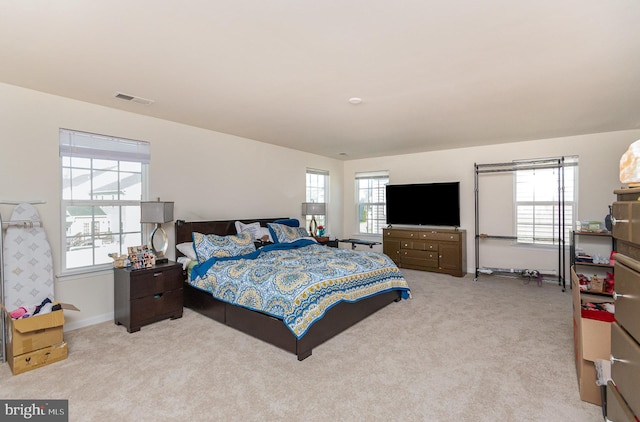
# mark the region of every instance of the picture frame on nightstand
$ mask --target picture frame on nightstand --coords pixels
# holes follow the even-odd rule
[[[136,270],[153,267],[154,263],[154,256],[150,250],[148,249],[147,245],[142,245],[138,246],[128,247],[128,258],[130,262],[132,270]]]

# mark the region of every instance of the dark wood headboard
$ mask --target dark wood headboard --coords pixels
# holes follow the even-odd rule
[[[282,219],[288,217],[281,217],[277,218],[257,219],[237,219],[231,220],[203,221],[189,222],[182,220],[176,220],[175,225],[175,241],[176,245],[180,243],[192,241],[192,233],[195,232],[206,234],[215,234],[220,236],[236,234],[235,222],[240,221],[245,224],[259,222],[262,227],[267,227],[267,223],[270,223],[276,220]],[[184,255],[176,249],[176,258]]]

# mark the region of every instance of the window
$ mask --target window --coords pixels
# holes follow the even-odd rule
[[[83,269],[108,268],[113,260],[108,255],[113,253],[126,254],[128,246],[134,246],[144,244],[140,220],[140,203],[147,190],[147,169],[150,158],[148,142],[144,142],[61,129],[60,134],[60,149],[62,184],[62,210],[63,244],[62,269],[68,273]]]
[[[306,202],[327,203],[329,174],[327,171],[312,169],[307,169],[306,174]],[[326,228],[327,224],[326,214],[322,216],[315,216],[317,224]],[[312,216],[309,215],[305,216],[306,220],[305,227],[309,228]]]
[[[517,243],[545,245],[558,245],[559,229],[562,223],[559,213],[559,180],[562,176],[562,168],[540,168],[515,171],[515,192],[516,227]],[[564,240],[569,239],[570,230],[574,226],[575,212],[577,205],[576,193],[578,162],[578,157],[564,157]]]
[[[382,230],[386,225],[386,186],[389,181],[388,172],[380,172],[360,173],[356,174],[357,216],[357,221],[358,233],[363,234],[382,234]]]

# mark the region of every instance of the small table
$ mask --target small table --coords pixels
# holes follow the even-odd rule
[[[370,247],[368,248],[371,248],[375,245],[379,245],[382,243],[381,242],[356,239],[348,238],[350,239],[340,239],[339,242],[346,243],[351,243],[351,248],[352,250],[356,248],[356,245],[365,245]]]
[[[338,241],[335,239],[331,240],[328,236],[317,236],[313,238],[319,243],[319,244],[331,247],[337,248],[338,246]]]

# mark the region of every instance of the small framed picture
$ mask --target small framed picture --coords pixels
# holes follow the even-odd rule
[[[153,267],[154,256],[148,249],[147,245],[128,247],[128,257],[131,264],[131,268],[135,270]]]

